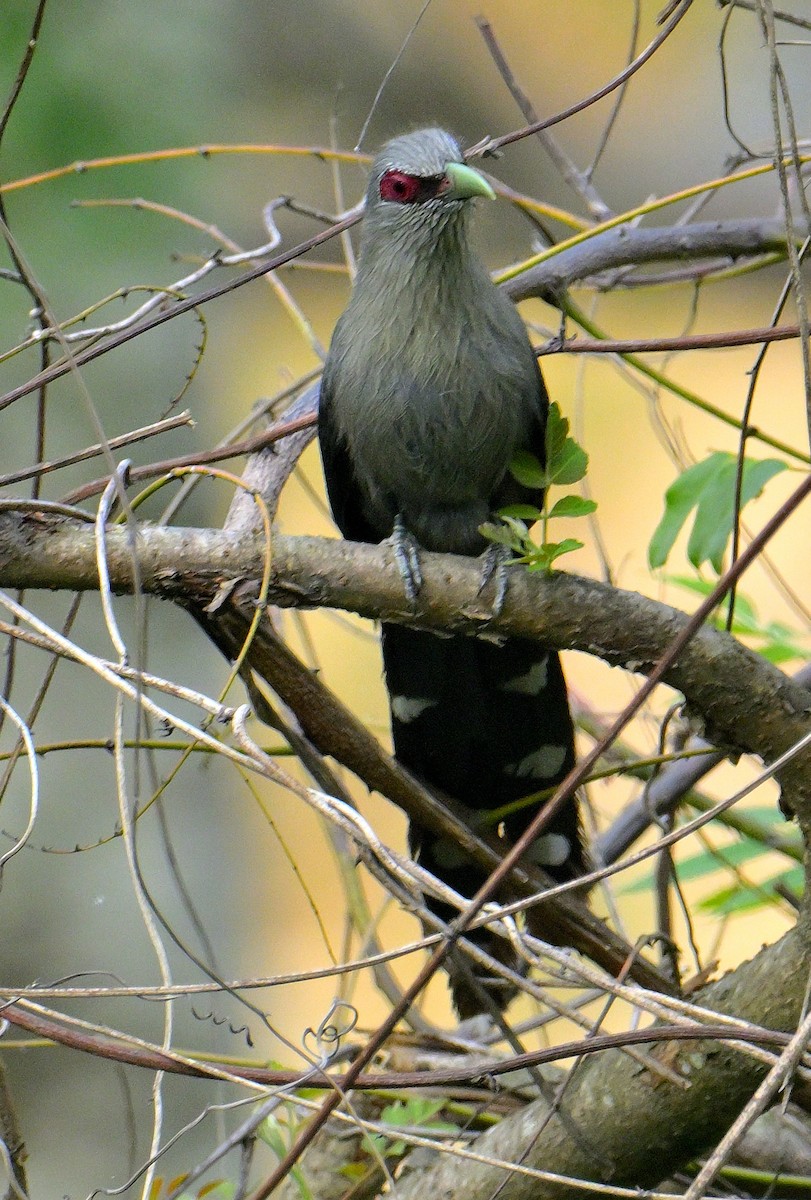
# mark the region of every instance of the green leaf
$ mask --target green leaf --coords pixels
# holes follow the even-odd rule
[[[516,532],[505,523],[499,524],[492,522],[483,523],[478,530],[491,541],[504,545],[510,548],[515,548],[516,536]]]
[[[543,490],[548,486],[549,480],[546,472],[536,456],[527,451],[522,450],[517,452],[510,465],[510,472],[519,483],[528,488],[535,490]]]
[[[597,504],[592,500],[575,495],[568,495],[559,499],[549,511],[548,517],[578,517],[588,515],[596,510]]]
[[[735,485],[737,470],[737,456],[724,452],[715,452],[702,462],[690,467],[677,478],[665,494],[665,511],[651,539],[648,553],[649,563],[652,568],[663,566],[692,510],[696,508],[696,515],[688,543],[688,560],[697,568],[708,561],[717,573],[721,574],[723,556],[733,529]],[[761,493],[767,482],[777,474],[787,469],[787,464],[777,459],[754,460],[746,459],[743,465],[741,495],[741,508]]]
[[[697,903],[698,908],[706,912],[711,912],[719,916],[726,915],[740,914],[771,906],[778,902],[776,897],[765,889],[741,885],[735,885],[720,889]]]
[[[257,1128],[257,1135],[268,1145],[280,1161],[285,1157],[288,1147],[283,1131],[281,1123],[271,1114],[264,1119]],[[298,1189],[301,1200],[313,1200],[312,1194],[301,1167],[295,1165],[291,1170],[291,1175]]]
[[[709,560],[717,574],[721,574],[723,553],[732,530],[736,461],[730,456],[720,456],[716,471],[706,483],[698,500],[693,527],[688,542],[687,553],[689,561],[696,567]]]
[[[704,851],[679,861],[677,865],[677,872],[680,880],[685,881],[700,878],[714,872],[724,869],[725,865],[732,866],[740,865],[769,852],[770,848],[752,839],[742,837],[736,842],[719,848],[714,852]]]
[[[575,440],[569,436],[569,421],[563,417],[557,404],[553,402],[550,406],[547,420],[546,437],[546,475],[549,484],[565,485],[577,482],[585,476],[588,464],[588,456]]]
[[[404,1101],[396,1101],[384,1107],[380,1115],[380,1122],[397,1127],[422,1125],[430,1121],[445,1106],[446,1100],[417,1097],[412,1097]]]
[[[678,574],[673,575],[667,574],[663,577],[666,581],[706,597],[716,586],[716,582],[693,576],[686,576]]]
[[[664,565],[675,542],[690,513],[697,503],[704,488],[718,468],[718,460],[724,455],[711,455],[708,459],[687,469],[670,485],[665,494],[665,511],[650,542],[648,554],[650,567],[655,568]]]
[[[567,439],[570,426],[568,420],[562,416],[560,406],[556,403],[551,403],[548,410],[545,433],[545,451],[547,466],[557,461],[561,455]]]
[[[596,502],[571,494],[558,499],[550,509],[546,502],[543,512],[533,505],[517,504],[506,506],[498,512],[502,523],[488,522],[479,527],[480,532],[491,541],[508,547],[514,554],[513,563],[524,563],[530,570],[551,572],[553,562],[563,555],[581,548],[584,543],[572,538],[556,542],[535,543],[529,533],[527,526],[543,520],[542,537],[547,533],[546,522],[552,517],[580,517],[592,512],[597,508]],[[545,470],[536,457],[525,451],[517,454],[510,468],[512,474],[523,486],[547,493],[552,484],[570,484],[578,481],[586,472],[588,457],[568,432],[570,423],[563,417],[557,404],[552,404],[549,409],[546,433],[547,466]]]
[[[368,1166],[360,1162],[344,1163],[338,1170],[341,1175],[354,1182],[364,1177],[368,1172]]]
[[[713,851],[703,851],[677,862],[676,869],[681,883],[704,878],[711,874],[741,865],[769,853],[791,853],[789,846],[783,852],[779,847],[766,844],[751,837],[739,835],[738,840]],[[727,898],[740,893],[767,890],[773,884],[774,879],[751,889],[737,881],[725,885],[701,902],[701,906],[721,912],[715,901],[727,905]],[[755,807],[741,811],[741,816],[753,821],[758,820],[784,826],[786,822],[776,807],[770,809]],[[622,889],[623,894],[643,893],[653,888],[653,874],[649,872]],[[724,912],[738,911],[746,907],[742,900],[729,901],[729,907],[723,907]],[[770,898],[765,898],[758,893],[756,902],[752,902],[751,907],[772,902]],[[794,874],[794,868],[773,878],[777,880]]]
[[[435,1120],[436,1114],[442,1110],[446,1103],[444,1099],[434,1099],[413,1097],[403,1101],[396,1101],[384,1107],[380,1115],[380,1122],[392,1127],[392,1137],[379,1133],[368,1135],[370,1140],[384,1156],[400,1157],[406,1152],[406,1143],[394,1136],[397,1130],[415,1127],[430,1133],[458,1133],[458,1127],[450,1123]]]
[[[553,562],[561,556],[583,547],[583,543],[575,539],[569,538],[557,543],[545,543],[538,547],[533,554],[527,556],[527,566],[530,571],[549,571]]]
[[[498,516],[516,518],[529,523],[534,523],[541,519],[542,513],[537,507],[530,505],[518,503],[506,506],[498,511]]]
[[[269,1115],[260,1125],[257,1130],[259,1136],[273,1151],[280,1160],[284,1158],[288,1148],[280,1126],[275,1117]]]
[[[554,465],[548,467],[550,482],[559,485],[566,485],[576,483],[586,475],[588,464],[588,455],[578,444],[571,439],[567,439],[564,449]]]
[[[774,876],[755,887],[735,886],[720,889],[700,902],[698,907],[721,916],[745,912],[779,903],[781,898],[775,893],[778,884],[788,888],[799,895],[803,889],[804,875],[801,866]]]
[[[735,484],[738,461],[730,454],[721,465],[715,477],[706,486],[698,504],[694,526],[688,545],[688,559],[698,568],[705,560],[710,562],[717,574],[721,574],[723,569],[723,556],[733,528]],[[741,494],[741,509],[761,493],[769,480],[788,467],[785,463],[778,459],[754,460],[744,460]]]
[[[796,660],[801,657],[803,657],[796,646],[792,644],[783,644],[773,643],[764,647],[760,651],[763,657],[773,665],[780,666],[788,662]]]
[[[771,851],[769,847],[747,837],[742,837],[737,841],[719,849],[715,854],[705,850],[676,863],[676,870],[680,881],[684,882],[704,877],[709,874],[724,869],[725,865],[736,866]],[[650,890],[653,885],[653,873],[647,873],[641,878],[636,880],[623,889],[624,894],[638,893]]]
[[[734,617],[731,632],[739,638],[747,637],[756,641],[756,648],[763,657],[777,665],[797,659],[806,660],[808,656],[808,646],[804,643],[801,635],[780,622],[762,622],[754,606],[745,596],[738,592],[735,601]],[[665,577],[669,581],[705,597],[714,587],[711,581],[675,575]],[[726,629],[726,612],[723,608],[712,615],[711,620],[717,628]]]
[[[753,805],[740,808],[736,807],[735,811],[743,818],[748,820],[757,821],[765,825],[772,825],[791,830],[797,828],[786,824],[786,819],[779,809],[777,805]]]

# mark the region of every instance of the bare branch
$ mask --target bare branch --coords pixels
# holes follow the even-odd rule
[[[608,354],[669,353],[675,351],[718,349],[749,345],[765,345],[774,342],[799,339],[802,333],[799,324],[781,326],[765,326],[754,329],[736,330],[727,333],[699,334],[665,337],[626,339],[596,339],[576,338],[562,343],[556,338],[538,352],[543,355],[560,353],[573,354]]]
[[[0,476],[0,487],[8,486],[29,478],[35,478],[91,458],[103,455],[106,448],[110,450],[118,449],[159,435],[182,426],[194,426],[194,421],[189,411],[185,410],[173,417],[169,417],[109,439],[106,447],[98,443],[51,461],[36,463],[29,467]]]
[[[561,122],[591,106],[620,87],[643,66],[647,63],[673,31],[690,8],[693,0],[681,0],[676,5],[663,28],[641,53],[634,58],[627,66],[604,85],[581,100],[550,117],[488,141],[478,149],[484,153],[491,153],[497,149],[522,139]]]
[[[538,127],[535,134],[564,179],[583,200],[595,220],[602,221],[613,215],[585,172],[580,171],[548,130]],[[482,16],[476,16],[476,23],[494,62],[505,84],[528,122],[537,126],[540,120],[532,103],[517,80],[498,41],[490,21]]]
[[[732,260],[775,252],[786,254],[785,224],[781,219],[732,219],[653,228],[632,227],[623,225],[608,230],[548,258],[501,285],[515,302],[539,296],[555,305],[570,285],[620,267],[654,262],[699,259]]]
[[[668,1042],[693,1042],[705,1039],[732,1044],[750,1044],[782,1049],[790,1042],[789,1033],[755,1025],[692,1022],[688,1025],[668,1024],[575,1040],[505,1059],[482,1057],[475,1061],[465,1060],[442,1069],[433,1064],[430,1069],[371,1071],[360,1074],[352,1086],[361,1090],[436,1087],[449,1088],[474,1083],[483,1076],[497,1077],[528,1067],[554,1063],[577,1055],[597,1055],[608,1050]],[[282,1068],[236,1064],[229,1067],[227,1074],[205,1060],[167,1052],[165,1048],[120,1034],[116,1036],[64,1024],[61,1015],[21,1000],[3,1005],[3,1015],[11,1024],[75,1050],[152,1070],[193,1077],[226,1078],[232,1081],[246,1081],[271,1086],[301,1085],[303,1072]],[[324,1089],[344,1085],[340,1075],[329,1076],[325,1074],[308,1080],[308,1086]]]

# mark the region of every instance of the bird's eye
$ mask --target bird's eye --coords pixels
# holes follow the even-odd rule
[[[436,195],[438,190],[439,179],[409,174],[398,170],[387,170],[381,178],[379,188],[381,200],[401,204],[410,204],[422,201]]]

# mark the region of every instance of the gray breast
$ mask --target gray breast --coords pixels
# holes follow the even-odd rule
[[[471,553],[482,548],[478,527],[489,515],[491,502],[516,451],[526,444],[540,416],[541,395],[538,371],[522,321],[508,300],[495,289],[483,269],[476,267],[477,287],[465,289],[448,275],[415,293],[406,283],[394,301],[381,280],[366,279],[362,294],[358,290],[336,326],[328,365],[335,418],[346,445],[350,447],[356,478],[365,495],[367,514],[375,528],[388,530],[395,515],[402,514],[409,529],[426,548]]]

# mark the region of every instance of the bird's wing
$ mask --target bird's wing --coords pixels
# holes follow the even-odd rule
[[[525,442],[521,448],[533,454],[543,467],[546,462],[546,425],[549,406],[548,395],[540,368],[537,368],[537,390],[534,398],[531,402],[531,419]],[[543,504],[544,492],[521,485],[508,470],[491,499],[491,511],[495,512],[511,504],[522,503],[534,505],[541,509]]]
[[[318,436],[328,498],[335,522],[344,537],[350,540],[375,543],[380,539],[363,512],[363,491],[356,476],[350,452],[335,420],[329,375],[326,371],[321,384],[318,413]]]

